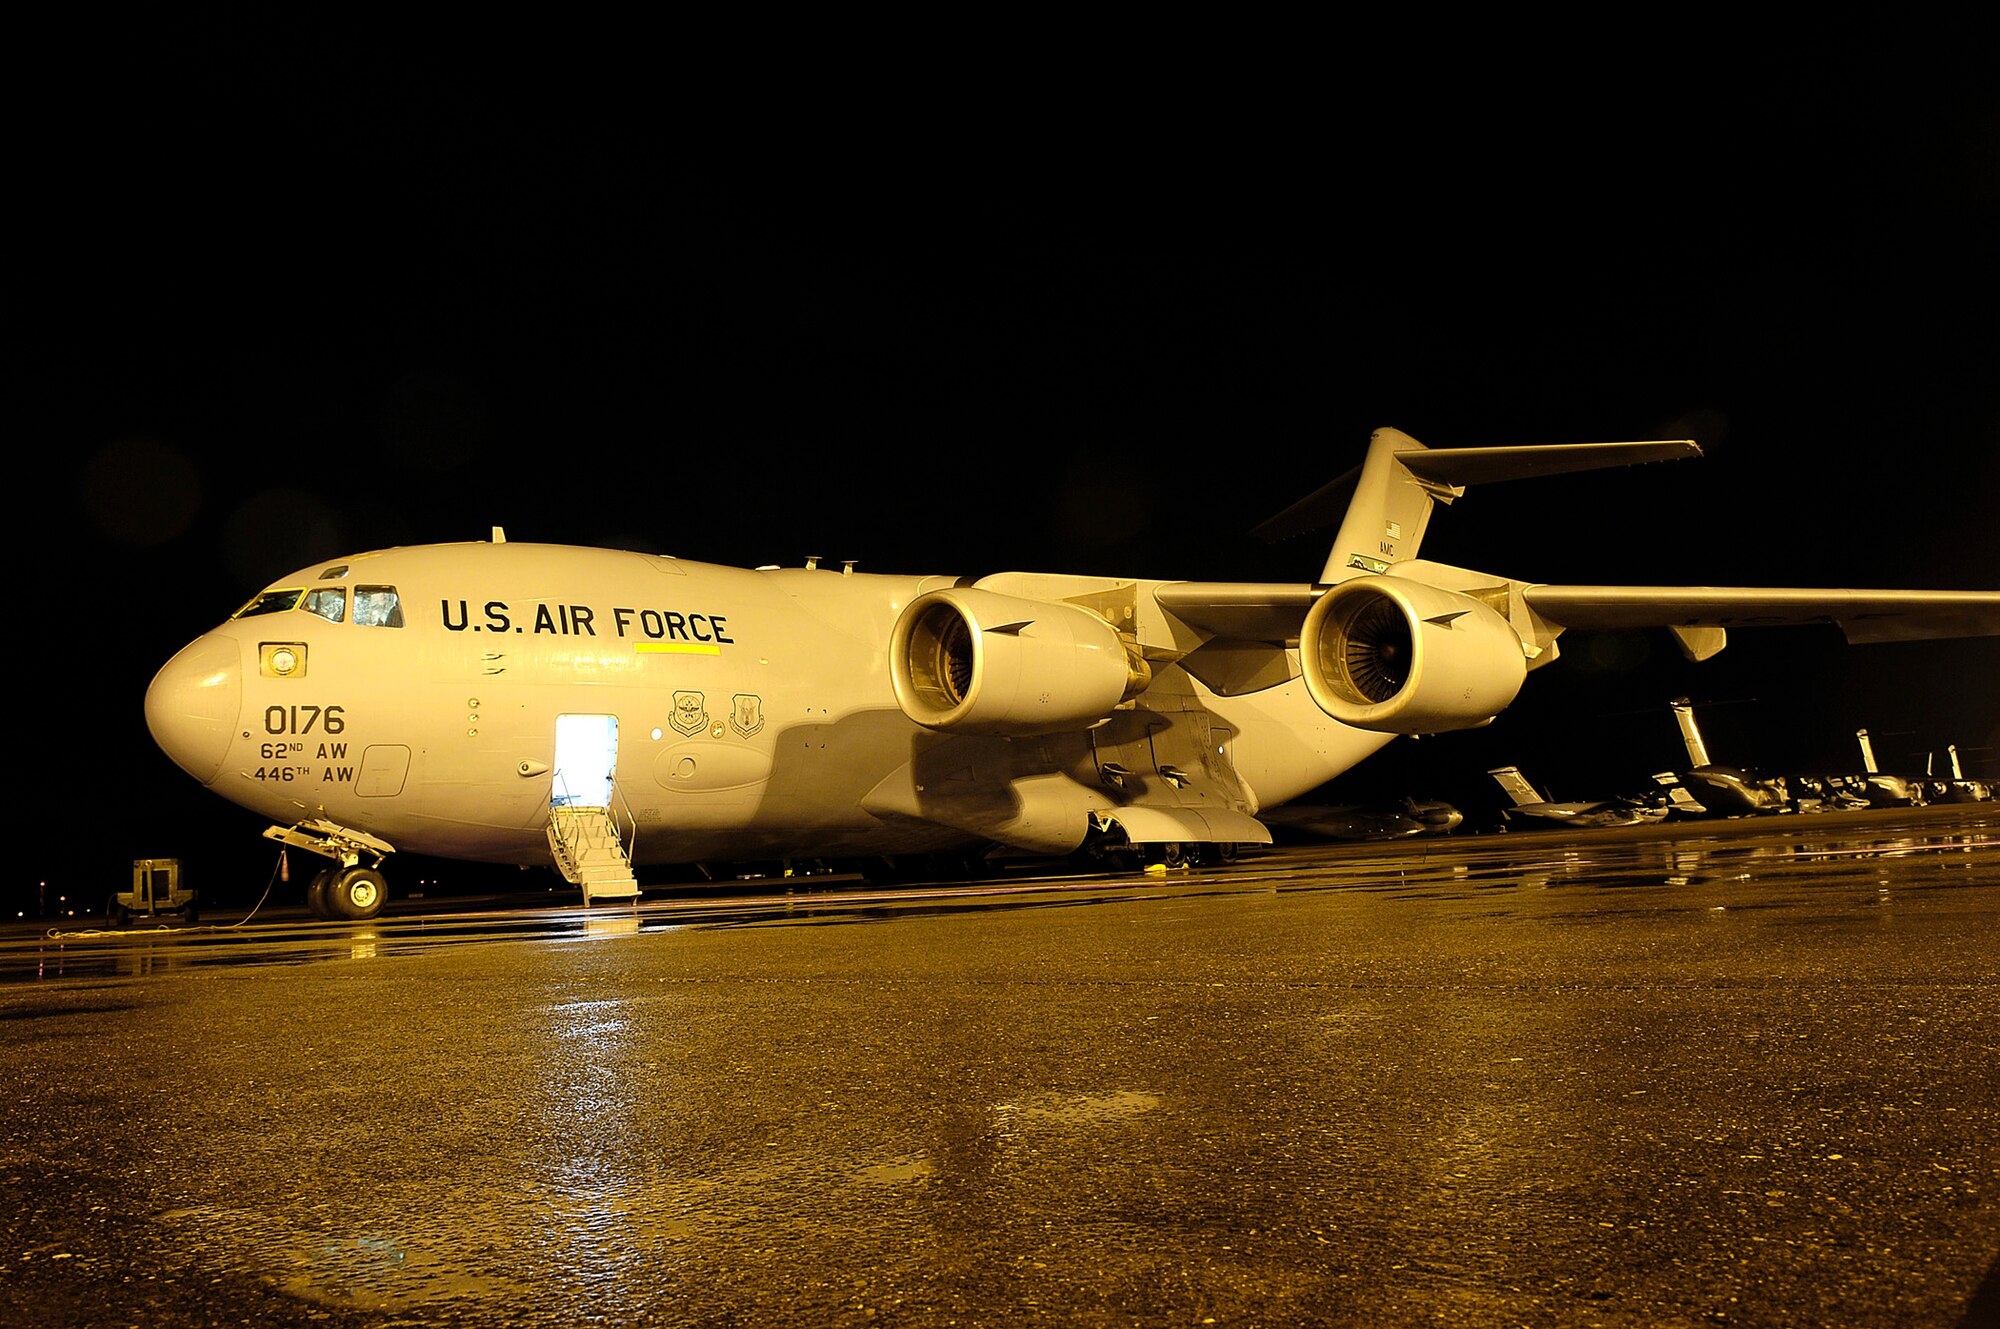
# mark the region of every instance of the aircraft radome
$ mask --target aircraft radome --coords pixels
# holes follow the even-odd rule
[[[1266,524],[1267,536],[1340,524],[1318,577],[1293,583],[1209,583],[1027,572],[897,576],[810,567],[739,569],[609,549],[488,541],[390,548],[316,563],[276,582],[167,662],[146,693],[147,724],[162,750],[201,784],[273,822],[265,836],[326,857],[307,894],[318,915],[371,917],[388,893],[380,865],[391,852],[556,868],[590,902],[636,896],[635,866],[805,859],[848,861],[969,852],[1212,860],[1272,838],[1257,815],[1319,787],[1397,738],[1484,726],[1516,698],[1528,673],[1554,660],[1562,630],[1669,627],[1694,659],[1721,649],[1729,626],[1831,621],[1853,642],[2000,634],[2000,593],[1531,584],[1417,558],[1433,508],[1478,483],[1701,455],[1690,440],[1431,450],[1393,429],[1377,430],[1362,465]]]

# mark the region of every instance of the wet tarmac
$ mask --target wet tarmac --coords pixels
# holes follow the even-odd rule
[[[842,880],[760,884],[597,911],[404,901],[368,925],[313,923],[300,912],[120,933],[16,927],[0,937],[0,1325],[138,1325],[1960,1326],[2000,1322],[2000,811],[1975,806],[1290,849],[1163,876],[1043,878],[882,892]]]

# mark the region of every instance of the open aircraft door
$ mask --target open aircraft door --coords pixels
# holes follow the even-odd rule
[[[636,829],[629,815],[619,809],[615,776],[618,745],[618,717],[605,714],[567,714],[556,717],[555,764],[551,774],[548,836],[555,864],[566,880],[582,888],[586,907],[600,899],[634,899],[640,894],[631,867],[631,838]]]
[[[555,762],[552,774],[551,802],[557,806],[611,807],[618,746],[618,721],[615,715],[565,714],[556,719]]]

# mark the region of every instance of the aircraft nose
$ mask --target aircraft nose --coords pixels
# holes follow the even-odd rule
[[[237,726],[242,693],[242,675],[239,644],[231,638],[209,633],[186,647],[161,668],[146,691],[145,706],[146,723],[157,745],[181,768],[206,786],[217,776]]]

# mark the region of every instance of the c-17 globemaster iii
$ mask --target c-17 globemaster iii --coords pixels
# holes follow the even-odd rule
[[[307,888],[312,911],[331,918],[369,918],[388,896],[381,864],[391,852],[556,868],[591,901],[636,897],[635,866],[800,859],[874,860],[983,850],[1045,856],[1101,852],[1153,861],[1214,860],[1272,838],[1258,814],[1312,791],[1399,737],[1485,726],[1516,698],[1528,673],[1554,660],[1563,630],[1670,627],[1693,659],[1721,650],[1729,626],[1833,622],[1854,642],[2000,634],[2000,593],[1532,584],[1417,558],[1432,510],[1473,484],[1700,455],[1691,440],[1432,450],[1394,429],[1379,429],[1361,466],[1267,524],[1267,535],[1340,524],[1319,576],[1295,583],[1192,582],[1026,572],[898,576],[806,567],[738,569],[626,551],[491,540],[392,548],[319,562],[279,580],[168,661],[147,690],[146,720],[161,749],[204,786],[274,822],[265,836],[328,859]]]

